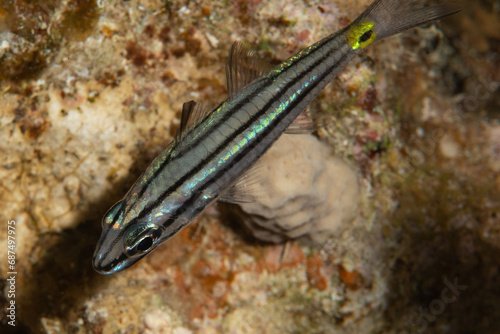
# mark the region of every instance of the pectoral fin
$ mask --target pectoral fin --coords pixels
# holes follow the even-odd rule
[[[262,168],[261,164],[257,162],[232,185],[223,195],[219,197],[219,201],[230,203],[248,203],[255,202],[255,198],[265,196],[267,195],[262,191],[261,178]]]

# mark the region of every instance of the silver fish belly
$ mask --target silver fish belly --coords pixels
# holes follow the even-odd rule
[[[292,123],[303,110],[336,75],[357,55],[371,43],[400,32],[406,29],[450,15],[458,11],[457,7],[450,5],[423,7],[421,0],[376,0],[360,17],[347,27],[306,48],[276,67],[271,69],[259,76],[240,73],[239,66],[256,61],[237,44],[232,50],[227,68],[230,97],[202,119],[189,126],[184,126],[181,135],[169,145],[165,151],[155,159],[123,198],[105,214],[102,224],[103,230],[94,255],[94,267],[99,273],[110,274],[126,269],[154,250],[157,246],[177,233],[208,205],[225,195],[235,183],[266,151]],[[182,115],[188,119],[189,115]]]

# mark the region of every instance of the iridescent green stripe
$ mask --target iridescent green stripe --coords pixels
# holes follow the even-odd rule
[[[220,104],[196,129],[196,131],[191,130],[191,133],[185,135],[183,142],[187,144],[183,148],[176,147],[181,143],[177,142],[172,144],[170,150],[161,154],[154,162],[154,173],[144,173],[142,188],[139,194],[140,198],[146,192],[149,185],[163,170],[166,165],[189,150],[198,145],[205,139],[211,135],[213,129],[215,129],[223,123],[225,119],[231,117],[241,109],[248,105],[249,101],[260,94],[264,90],[270,86],[272,82],[268,81],[266,86],[257,89],[243,99],[240,99],[240,102],[229,109],[224,108],[226,103]],[[341,46],[337,39],[342,34],[338,33],[331,35],[299,52],[297,55],[291,57],[270,72],[267,78],[275,80],[278,75],[283,76],[288,74],[287,70],[291,68],[292,70],[317,52],[321,52],[324,45],[333,41],[337,44],[337,47],[331,47],[332,51]],[[304,72],[307,72],[308,67],[304,66]],[[293,79],[293,75],[288,77]]]
[[[280,96],[268,101],[266,105],[246,123],[241,125],[233,134],[222,143],[214,148],[213,152],[207,152],[207,156],[201,161],[193,169],[188,171],[171,186],[166,189],[152,204],[141,211],[137,219],[143,218],[165,201],[171,193],[176,191],[181,187],[181,193],[187,193],[191,192],[195,189],[199,189],[209,176],[215,173],[251,141],[256,139],[257,135],[268,127],[273,123],[277,124],[277,116],[292,110],[291,103],[301,97],[301,98],[311,90],[306,89],[312,81],[318,80],[316,76],[309,77],[308,80],[302,83],[302,87],[290,94],[289,89],[299,83],[310,73],[310,68],[305,68],[295,80],[289,82],[281,91]],[[338,49],[330,49],[329,52],[324,52],[321,58],[310,66],[314,69],[324,62],[326,58],[330,57]],[[286,95],[290,96],[280,106],[271,113],[268,112],[270,107],[278,100],[282,99]],[[229,144],[238,136],[245,133],[236,146],[229,147]],[[212,158],[224,151],[228,152],[217,161]],[[268,85],[263,85],[258,91],[268,89]],[[330,67],[334,68],[335,64]],[[247,103],[251,104],[251,100]]]

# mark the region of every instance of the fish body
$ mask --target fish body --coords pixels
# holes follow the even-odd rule
[[[355,21],[345,28],[306,48],[277,66],[256,77],[247,73],[241,73],[240,67],[255,60],[250,57],[244,60],[245,52],[237,45],[233,47],[227,69],[230,96],[202,119],[190,126],[183,126],[182,135],[171,143],[151,164],[122,199],[107,212],[102,223],[103,230],[94,255],[94,267],[99,273],[110,274],[126,269],[138,261],[187,225],[208,205],[227,194],[229,190],[285,131],[305,108],[338,73],[356,56],[371,43],[408,29],[458,12],[458,7],[451,5],[439,5],[425,8],[420,0],[376,0]],[[183,118],[189,118],[188,112],[193,110],[187,106]]]

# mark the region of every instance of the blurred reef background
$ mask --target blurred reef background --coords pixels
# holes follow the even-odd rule
[[[164,149],[179,127],[182,104],[190,100],[211,104],[226,98],[224,65],[233,40],[246,40],[262,58],[276,64],[323,37],[351,23],[372,0],[189,1],[135,0],[51,0],[47,1],[3,0],[0,4],[0,274],[0,332],[5,333],[331,333],[497,333],[500,326],[500,6],[499,0],[457,1],[465,9],[461,13],[425,28],[415,29],[373,45],[322,92],[318,100],[317,136],[357,174],[360,188],[359,207],[354,218],[338,224],[335,231],[318,246],[298,241],[274,245],[256,241],[243,231],[239,217],[222,205],[209,208],[191,225],[133,268],[112,276],[102,276],[94,272],[91,261],[104,212],[122,197],[154,157]],[[7,221],[16,220],[16,328],[7,325]]]

